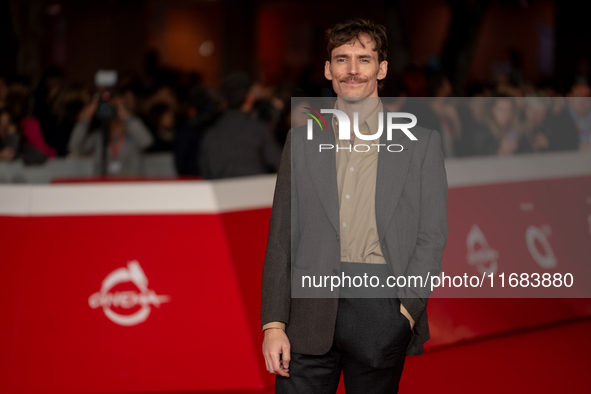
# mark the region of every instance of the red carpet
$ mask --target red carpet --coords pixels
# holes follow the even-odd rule
[[[401,383],[401,393],[546,393],[591,392],[591,384],[588,376],[591,365],[591,318],[574,322],[557,324],[543,328],[534,328],[515,333],[442,349],[417,357],[408,357]]]
[[[399,393],[477,393],[481,394],[492,393],[578,393],[591,392],[591,384],[588,376],[591,365],[591,319],[586,319],[530,329],[431,351],[424,355],[407,357]],[[248,392],[232,392],[232,394],[270,394],[275,392],[271,389],[266,391]],[[341,381],[340,394],[345,392]]]

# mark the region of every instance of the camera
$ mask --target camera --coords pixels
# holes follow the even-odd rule
[[[95,84],[99,90],[98,103],[95,118],[102,123],[106,123],[117,116],[117,108],[109,103],[113,95],[113,90],[117,83],[117,70],[99,70],[95,75]]]
[[[114,118],[118,115],[117,111],[117,107],[109,103],[112,96],[111,92],[107,91],[103,91],[105,92],[100,93],[98,99],[98,103],[97,108],[95,114],[95,118],[101,122],[107,122]]]

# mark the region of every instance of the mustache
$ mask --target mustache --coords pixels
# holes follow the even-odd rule
[[[368,78],[364,78],[353,75],[349,75],[351,76],[347,76],[340,79],[339,82],[351,82],[364,83],[368,81]]]

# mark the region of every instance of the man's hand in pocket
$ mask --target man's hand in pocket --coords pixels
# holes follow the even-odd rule
[[[415,323],[414,321],[405,307],[401,304],[400,305],[400,310],[403,315],[408,319],[410,324],[411,330],[413,329]]]

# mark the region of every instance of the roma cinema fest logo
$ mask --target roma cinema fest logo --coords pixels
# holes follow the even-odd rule
[[[142,323],[147,319],[151,312],[151,305],[158,307],[162,304],[170,301],[170,296],[157,295],[154,291],[148,288],[148,280],[140,265],[137,261],[130,261],[126,267],[117,269],[113,271],[104,279],[100,290],[90,296],[88,300],[89,306],[93,309],[102,308],[105,315],[108,319],[117,324],[123,326],[133,326]],[[111,291],[116,286],[125,283],[131,283],[140,291]],[[131,309],[140,306],[138,310],[130,314],[120,314],[113,310],[113,308]]]
[[[351,123],[349,117],[345,112],[335,109],[321,109],[319,112],[309,107],[302,107],[310,112],[302,112],[311,117],[307,122],[307,140],[313,140],[313,131],[314,121],[317,123],[321,131],[328,130],[328,125],[322,114],[332,114],[337,117],[338,125],[338,135],[340,140],[351,140]],[[388,112],[386,118],[386,126],[387,140],[391,142],[392,138],[393,130],[400,130],[412,141],[418,140],[409,129],[417,125],[417,117],[411,113],[401,112]],[[358,112],[353,112],[353,131],[356,137],[365,141],[372,141],[380,138],[384,131],[384,113],[378,113],[378,130],[373,134],[364,135],[359,131],[359,116]],[[366,152],[370,150],[369,144],[354,144],[353,149],[357,152]],[[402,145],[398,144],[391,144],[386,147],[389,152],[400,152],[404,149]],[[319,151],[334,149],[334,145],[330,144],[319,144]],[[410,119],[409,123],[395,123],[393,119]],[[377,147],[378,153],[381,146],[386,146],[386,144],[370,144]]]

